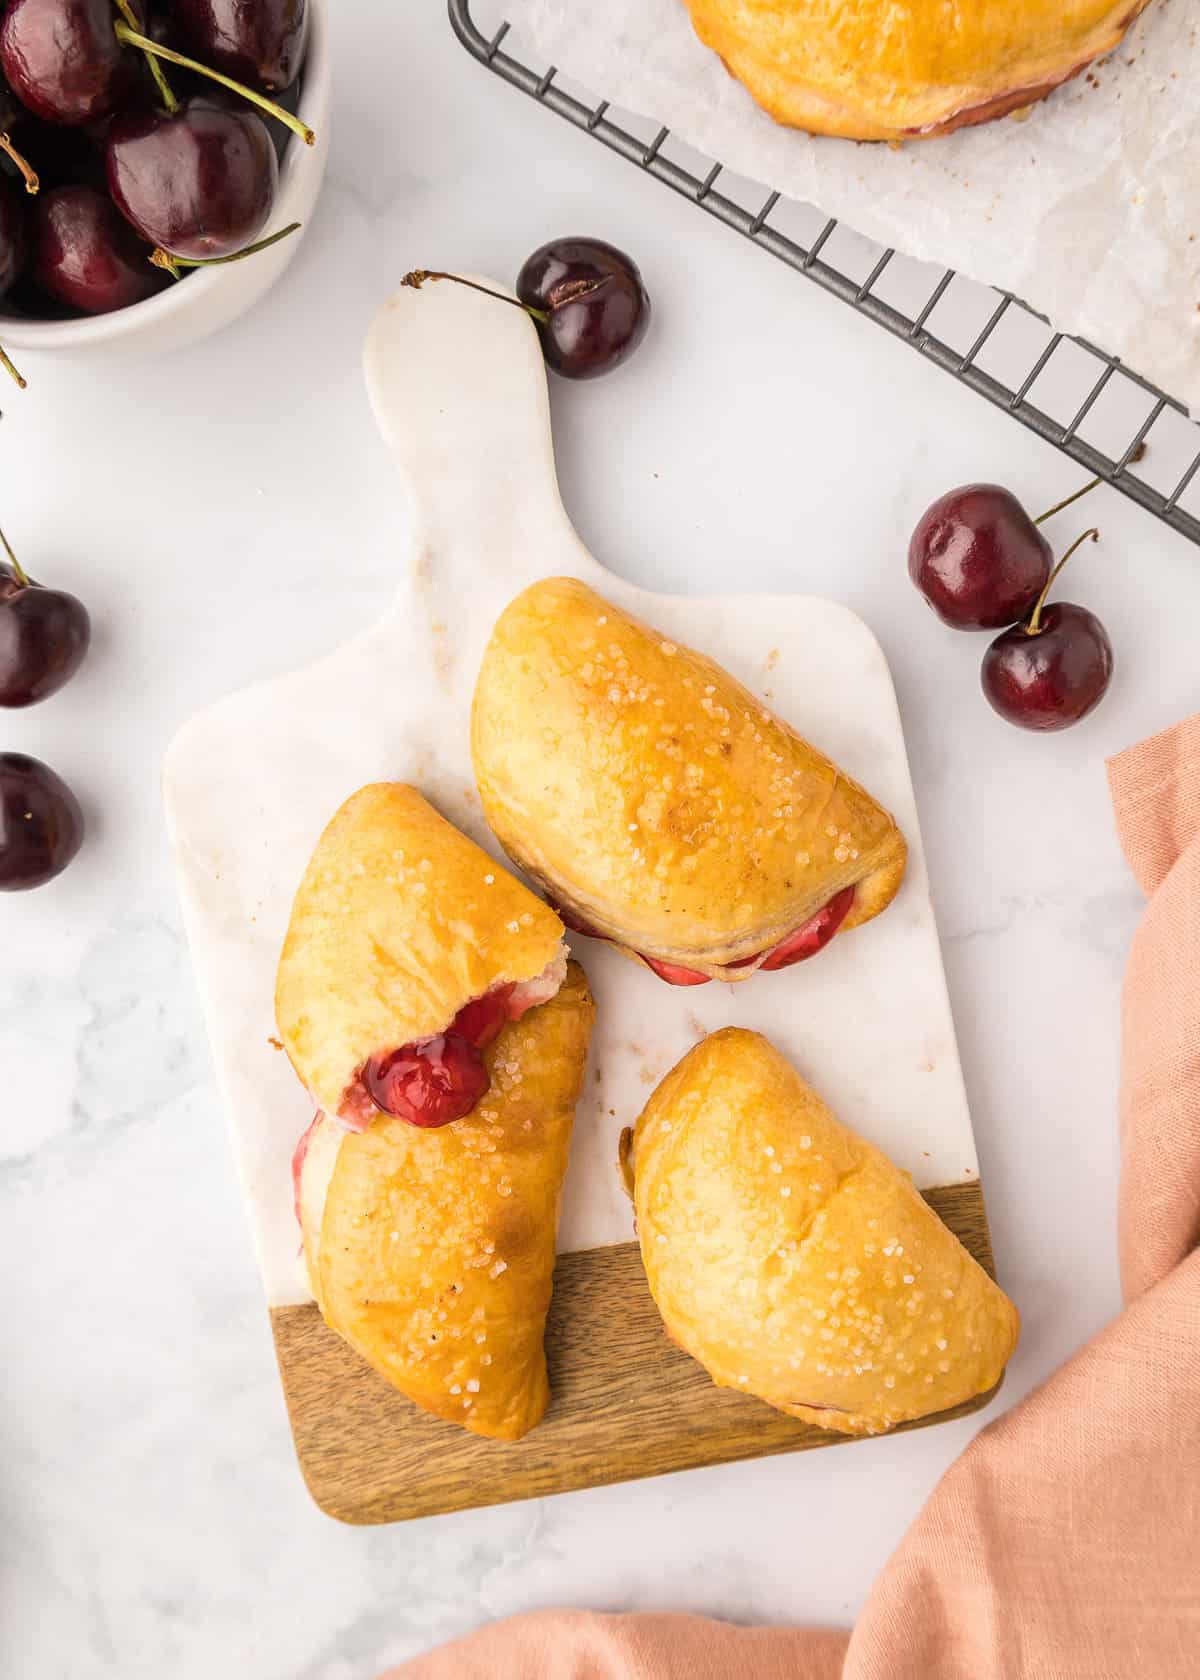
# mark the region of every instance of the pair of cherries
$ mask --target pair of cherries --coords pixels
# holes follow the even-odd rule
[[[23,708],[50,697],[68,682],[81,665],[90,644],[90,618],[81,600],[68,592],[43,587],[26,574],[0,530],[0,539],[9,563],[0,565],[0,707]],[[41,886],[62,872],[79,852],[84,833],[83,816],[73,791],[49,766],[25,754],[0,752],[0,891],[25,890]]]
[[[1084,541],[1099,537],[1094,528],[1076,540],[1058,563],[1039,526],[1099,484],[1097,478],[1034,521],[1011,492],[995,484],[973,484],[954,490],[933,503],[919,522],[910,542],[908,565],[913,582],[943,622],[960,630],[1004,629],[985,652],[981,677],[984,694],[995,711],[1009,722],[1029,730],[1048,731],[1070,727],[1093,711],[1108,689],[1113,669],[1113,649],[1106,628],[1088,608],[1069,602],[1048,602],[1050,590],[1066,562]]]

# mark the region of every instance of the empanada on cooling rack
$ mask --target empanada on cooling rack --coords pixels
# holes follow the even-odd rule
[[[697,33],[763,108],[779,122],[815,133],[865,140],[897,140],[934,136],[1000,117],[1038,101],[1116,46],[1148,0],[853,0],[686,0]]]

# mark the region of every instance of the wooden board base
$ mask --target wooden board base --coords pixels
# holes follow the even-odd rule
[[[553,1398],[544,1421],[519,1443],[487,1441],[419,1410],[383,1380],[323,1323],[315,1304],[272,1309],[272,1328],[299,1461],[310,1492],[322,1511],[349,1524],[383,1523],[523,1499],[736,1460],[846,1443],[855,1440],[794,1420],[749,1396],[714,1386],[701,1366],[669,1341],[648,1289],[636,1243],[560,1255],[545,1339]],[[982,1187],[974,1182],[927,1191],[925,1198],[990,1275],[994,1272]],[[902,1427],[916,1428],[970,1414],[991,1400],[994,1390],[958,1408]]]

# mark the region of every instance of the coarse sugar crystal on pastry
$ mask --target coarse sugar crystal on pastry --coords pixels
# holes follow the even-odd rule
[[[937,136],[1026,109],[1117,46],[1149,0],[854,0],[686,0],[696,33],[777,122],[816,133],[865,140],[903,140]]]
[[[483,812],[507,852],[546,892],[569,928],[610,941],[673,985],[696,985],[714,978],[735,981],[808,959],[838,935],[875,917],[891,902],[903,879],[907,847],[894,819],[873,797],[712,660],[645,625],[575,579],[551,577],[526,589],[502,612],[483,657],[472,708],[472,752]]]
[[[722,1386],[740,1389],[791,1415],[844,1434],[872,1434],[955,1407],[993,1389],[1016,1345],[1019,1319],[1011,1302],[882,1152],[842,1125],[778,1050],[757,1033],[731,1027],[705,1038],[662,1080],[623,1146],[623,1167],[632,1185],[642,1256],[650,1288],[669,1335]]]
[[[553,911],[436,811],[415,788],[397,782],[365,786],[343,804],[317,843],[295,899],[277,973],[276,1014],[281,1039],[294,1068],[320,1110],[351,1129],[363,1129],[384,1112],[415,1126],[440,1127],[470,1112],[489,1089],[483,1052],[505,1026],[558,992],[567,968],[562,924]]]

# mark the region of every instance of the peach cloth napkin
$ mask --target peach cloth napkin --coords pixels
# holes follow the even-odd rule
[[[945,1476],[878,1581],[852,1635],[789,1629],[745,1629],[692,1616],[541,1612],[503,1621],[392,1672],[391,1680],[785,1680],[1198,1680],[1200,1668],[1200,726],[1198,715],[1111,760],[1109,774],[1118,830],[1130,867],[1150,901],[1128,960],[1122,1020],[1120,1257],[1126,1308],[1114,1323],[1008,1414],[986,1428]]]

